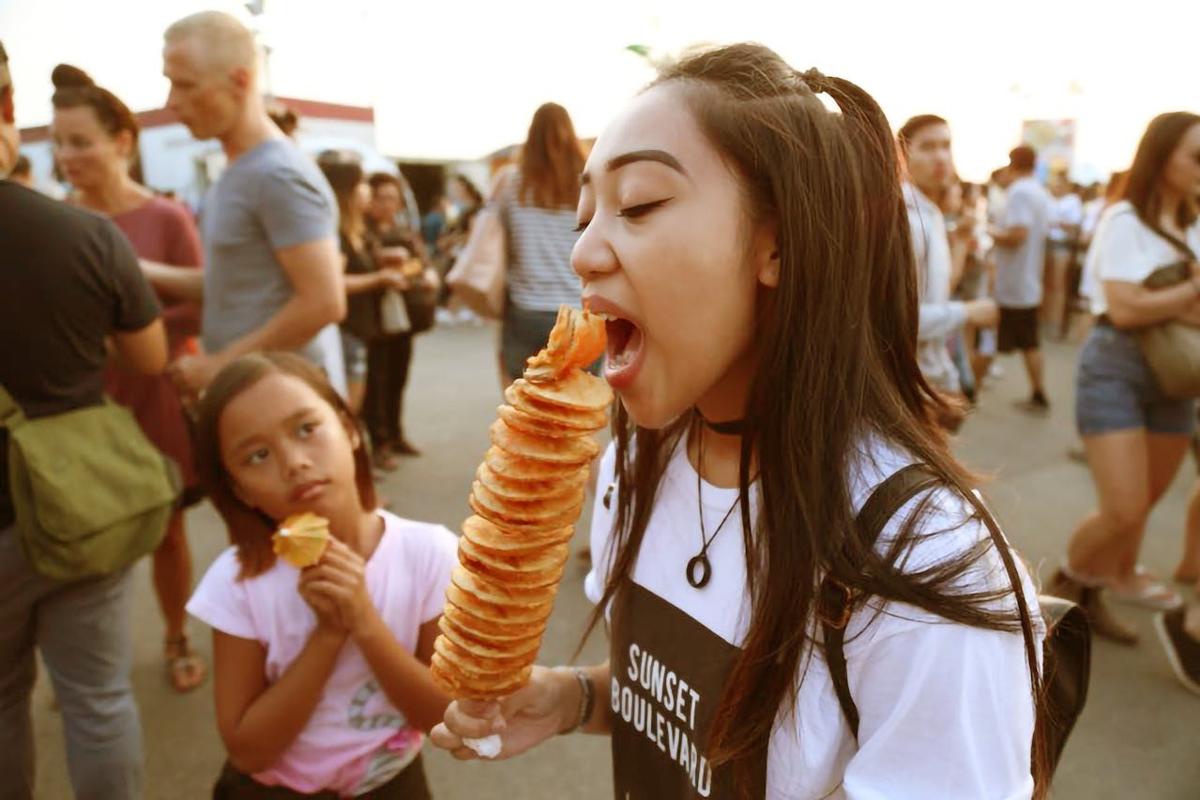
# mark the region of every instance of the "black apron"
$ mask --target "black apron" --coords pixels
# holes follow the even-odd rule
[[[610,643],[611,682],[606,700],[612,712],[612,745],[615,797],[619,800],[669,800],[699,798],[765,797],[767,748],[765,741],[752,758],[750,791],[735,792],[731,765],[714,768],[707,759],[708,741],[714,715],[727,680],[740,651],[681,610],[628,579],[615,595],[611,620]]]

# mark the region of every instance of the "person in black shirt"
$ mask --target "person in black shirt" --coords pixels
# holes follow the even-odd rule
[[[103,371],[110,352],[124,367],[150,374],[166,366],[166,340],[156,297],[143,277],[131,245],[111,222],[96,215],[59,203],[12,181],[0,179],[0,383],[28,418],[58,414],[103,402]],[[70,583],[54,581],[35,572],[25,558],[16,532],[7,471],[7,436],[0,430],[0,725],[6,740],[0,751],[0,798],[20,800],[34,796],[34,758],[30,698],[36,674],[34,649],[40,649],[62,711],[69,772],[76,796],[109,799],[141,797],[143,760],[140,724],[130,682],[132,651],[128,568],[112,575]],[[12,87],[5,52],[0,44],[0,175],[7,175],[19,156]]]

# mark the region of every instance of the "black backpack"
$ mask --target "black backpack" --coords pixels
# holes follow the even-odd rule
[[[1043,645],[1042,692],[1036,715],[1036,730],[1047,738],[1051,772],[1057,765],[1066,741],[1085,704],[1090,671],[1091,635],[1084,609],[1069,601],[1041,594],[1039,602],[1047,632]],[[865,598],[828,576],[820,585],[818,593],[818,617],[822,626],[825,658],[844,716],[857,739],[860,715],[849,690],[844,649],[845,625]],[[864,543],[873,548],[888,521],[915,496],[938,485],[942,480],[923,464],[913,464],[899,471],[879,485],[864,505],[857,518],[858,534]],[[1021,592],[1021,583],[1009,548],[991,514],[978,502],[971,499],[998,550],[1015,591]]]

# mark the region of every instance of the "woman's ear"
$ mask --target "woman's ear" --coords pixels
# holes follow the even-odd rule
[[[128,160],[132,158],[134,153],[134,141],[132,133],[127,130],[121,130],[116,133],[114,139],[117,151],[124,158]]]
[[[754,253],[756,275],[758,282],[769,288],[776,288],[779,282],[780,270],[779,246],[776,223],[763,224],[760,228],[755,238]]]

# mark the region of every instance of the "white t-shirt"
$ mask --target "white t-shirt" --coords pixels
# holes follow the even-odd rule
[[[1083,206],[1081,198],[1071,191],[1061,197],[1055,198],[1051,195],[1051,226],[1048,236],[1050,240],[1057,242],[1065,242],[1069,240],[1068,234],[1057,225],[1070,225],[1079,226],[1083,221]]]
[[[1086,257],[1084,281],[1094,315],[1107,313],[1107,298],[1102,285],[1104,281],[1119,281],[1140,284],[1159,267],[1186,260],[1186,255],[1140,220],[1132,204],[1123,200],[1109,207],[1102,215]],[[1187,230],[1186,242],[1196,255],[1200,257],[1200,221]]]
[[[965,303],[951,299],[951,282],[952,262],[944,215],[934,203],[912,184],[905,183],[903,188],[918,274],[920,295],[917,363],[926,379],[934,386],[951,393],[960,392],[960,380],[957,368],[950,354],[947,339],[964,325],[966,320]]]
[[[1033,308],[1041,304],[1042,299],[1045,247],[1050,221],[1050,196],[1034,177],[1028,176],[1015,181],[1009,188],[1005,206],[1002,228],[1024,227],[1028,233],[1021,245],[1014,247],[996,246],[994,253],[996,268],[994,297],[1001,307],[1015,309]]]
[[[874,610],[869,603],[848,624],[845,648],[849,688],[861,715],[857,742],[845,720],[819,647],[804,674],[794,714],[781,711],[769,744],[766,795],[773,800],[861,799],[936,800],[944,798],[1031,798],[1030,754],[1035,714],[1022,635],[985,630],[952,623],[913,606],[891,604],[871,623]],[[697,590],[685,581],[685,566],[700,548],[695,473],[681,444],[668,465],[632,576],[634,582],[677,608],[735,647],[743,643],[751,616],[738,512],[708,548],[713,567],[710,584]],[[937,491],[922,530],[930,534],[914,547],[904,563],[915,571],[965,551],[989,533],[980,522],[965,522],[969,506],[948,491]],[[852,480],[851,495],[857,509],[881,481],[912,461],[902,453],[875,441]],[[617,502],[615,489],[610,510],[597,501],[590,535],[594,565],[585,582],[585,592],[594,603],[601,597],[610,561],[610,533]],[[705,527],[710,536],[739,493],[703,483]],[[1009,586],[1001,561],[994,549],[972,569],[973,588]],[[884,530],[879,543],[882,550],[921,498],[915,498]],[[611,445],[599,468],[600,487],[612,482],[616,450]],[[1023,589],[1038,626],[1036,593],[1022,567]],[[757,492],[750,503],[757,514]]]
[[[252,777],[262,785],[282,785],[305,794],[331,789],[353,797],[389,781],[418,756],[425,738],[385,696],[358,646],[349,641],[343,648],[321,698],[303,730],[274,765]],[[297,591],[299,571],[280,558],[265,574],[238,581],[240,563],[232,546],[215,559],[187,605],[187,611],[213,628],[235,637],[257,641],[266,648],[266,679],[274,684],[302,651],[316,625],[316,616]],[[457,538],[442,526],[402,519],[385,511],[378,512],[385,522],[384,534],[366,566],[367,589],[382,618],[403,647],[415,653],[421,625],[437,618],[442,612],[445,590],[457,559]]]

